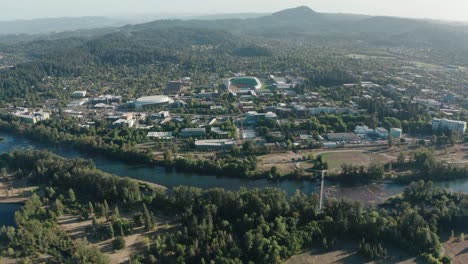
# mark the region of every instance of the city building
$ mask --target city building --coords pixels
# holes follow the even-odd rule
[[[161,118],[166,118],[170,117],[170,112],[168,111],[161,111],[153,116],[156,116],[154,117]]]
[[[267,119],[273,120],[277,120],[277,116],[275,113],[271,112],[263,113],[259,113],[255,111],[250,111],[245,114],[246,120],[245,118],[245,122],[248,124],[254,124],[260,120]]]
[[[121,127],[125,126],[130,127],[130,128],[134,126],[136,121],[132,119],[128,120],[130,119],[120,119],[116,121],[112,124],[115,126],[119,126]]]
[[[229,133],[230,132],[226,131],[223,130],[219,127],[212,127],[211,129],[211,133],[216,136],[225,138],[228,137]]]
[[[50,113],[41,110],[33,112],[29,112],[28,109],[24,108],[25,109],[20,109],[12,114],[16,116],[22,121],[27,123],[31,123],[34,124],[38,122],[50,119]]]
[[[206,135],[206,129],[204,128],[182,128],[179,134],[180,137],[202,137]]]
[[[196,140],[195,143],[195,147],[200,150],[207,150],[207,151],[224,149],[226,150],[230,149],[235,145],[235,141],[231,139],[213,139],[211,140]]]
[[[153,96],[150,96],[138,98],[134,103],[135,107],[136,108],[134,109],[141,110],[147,107],[157,106],[161,106],[171,104],[175,102],[172,99],[167,96],[163,95],[157,95]]]
[[[443,119],[434,118],[432,122],[432,128],[433,132],[439,132],[444,130],[448,130],[453,132],[457,130],[460,134],[464,134],[466,130],[466,122],[462,121]]]
[[[374,133],[375,131],[367,126],[356,126],[356,127],[353,132],[356,134],[361,136],[364,135],[366,136]]]
[[[82,98],[86,97],[87,91],[75,91],[72,93],[72,97],[75,98]]]
[[[388,138],[389,134],[389,131],[386,129],[382,127],[377,127],[375,130],[375,134],[380,138],[385,139],[383,138]]]
[[[393,138],[398,139],[402,137],[402,129],[398,128],[391,128],[390,133],[390,137]]]
[[[174,138],[173,133],[174,132],[148,132],[147,137],[152,140],[169,140]]]
[[[309,108],[309,113],[312,115],[318,115],[323,113],[328,114],[341,114],[345,112],[345,111],[346,110],[333,107],[311,107],[313,108]]]
[[[347,142],[358,141],[359,139],[356,134],[352,133],[328,133],[327,135],[326,133],[326,137],[329,141],[336,142]]]
[[[67,104],[67,107],[73,108],[71,107],[77,107],[85,105],[89,100],[86,98],[82,98],[84,99],[74,100]]]
[[[289,81],[284,77],[277,77],[273,75],[270,75],[269,77],[273,82],[274,88],[277,89],[290,89],[292,88],[292,84],[287,82]]]

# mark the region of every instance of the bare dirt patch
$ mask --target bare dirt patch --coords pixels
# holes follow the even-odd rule
[[[293,172],[296,168],[301,168],[305,170],[312,167],[311,163],[303,160],[309,153],[304,152],[296,153],[292,151],[283,152],[275,153],[259,156],[258,159],[257,169],[260,171],[269,171],[275,165],[283,174],[287,174]]]
[[[468,240],[462,241],[464,242],[459,242],[457,238],[456,238],[443,243],[443,245],[445,250],[445,254],[451,258],[454,264],[464,264],[468,263]]]
[[[411,264],[416,263],[415,259],[403,253],[399,250],[392,248],[388,250],[390,256],[384,260],[372,261],[368,261],[360,255],[356,253],[358,248],[357,246],[351,243],[343,243],[343,245],[340,245],[337,250],[331,251],[327,251],[315,249],[301,253],[292,257],[285,262],[287,264],[324,264],[333,263],[352,264],[373,263],[396,264],[394,263],[405,264]]]
[[[113,239],[108,239],[103,241],[93,242],[95,240],[91,238],[86,239],[94,245],[95,245],[104,253],[109,256],[110,263],[125,263],[129,260],[130,256],[142,250],[146,247],[145,242],[145,238],[152,238],[164,232],[168,232],[176,228],[177,228],[173,218],[165,215],[156,216],[156,229],[149,231],[145,231],[143,227],[134,228],[131,234],[124,237],[126,244],[125,248],[117,251],[113,249],[112,244]],[[58,222],[60,226],[68,235],[74,239],[87,237],[91,235],[86,233],[86,228],[92,225],[92,220],[82,220],[79,216],[73,215],[64,215],[59,218]],[[130,221],[133,214],[124,212],[121,216]],[[103,218],[97,220],[105,220]]]
[[[37,187],[32,187],[27,185],[25,180],[19,180],[12,177],[4,177],[0,179],[0,203],[20,203],[24,202],[28,199],[32,192]]]

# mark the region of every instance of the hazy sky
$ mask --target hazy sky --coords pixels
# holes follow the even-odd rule
[[[51,17],[132,14],[182,13],[199,14],[247,12],[271,12],[301,5],[306,5],[320,12],[335,12],[378,15],[384,15],[468,21],[468,0],[0,0],[0,20],[25,19]]]

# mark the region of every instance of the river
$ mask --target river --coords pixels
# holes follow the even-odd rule
[[[75,158],[79,157],[92,159],[95,163],[97,168],[106,172],[121,176],[126,176],[133,178],[158,184],[170,188],[178,186],[192,186],[205,189],[214,188],[223,188],[229,190],[237,190],[242,187],[251,188],[273,187],[282,189],[289,195],[293,194],[298,190],[307,194],[319,192],[320,188],[319,182],[311,181],[297,181],[293,180],[275,181],[270,181],[265,179],[257,180],[223,177],[219,177],[208,175],[202,175],[191,173],[183,173],[157,166],[134,165],[130,165],[118,160],[112,159],[101,155],[84,153],[70,147],[64,146],[55,146],[33,141],[2,132],[0,134],[5,140],[0,143],[0,152],[3,153],[18,149],[45,149],[64,157],[69,158]],[[337,185],[334,183],[326,182],[325,187],[327,196],[342,197],[347,197],[353,199],[372,203],[379,202],[392,195],[400,193],[405,189],[404,185],[386,183],[384,184],[372,184],[352,186]],[[468,193],[468,179],[454,181],[437,183],[437,185],[457,191]]]
[[[9,226],[14,226],[15,224],[15,212],[21,208],[21,204],[7,203],[3,204],[0,204],[0,227],[4,225]]]

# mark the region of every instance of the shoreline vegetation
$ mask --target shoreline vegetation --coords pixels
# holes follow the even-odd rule
[[[18,136],[44,143],[57,144],[61,144],[75,148],[82,151],[98,153],[108,157],[115,158],[127,163],[144,164],[152,166],[160,166],[168,168],[174,168],[179,171],[184,172],[193,172],[201,174],[207,174],[215,176],[244,178],[251,179],[290,180],[296,179],[305,180],[316,180],[318,177],[303,177],[303,171],[298,170],[288,175],[281,174],[276,168],[266,172],[260,172],[256,171],[256,159],[255,155],[248,155],[235,154],[240,157],[221,157],[216,163],[206,160],[202,160],[177,157],[168,151],[164,155],[164,160],[157,160],[151,151],[142,151],[124,144],[120,145],[113,142],[107,142],[98,136],[78,136],[64,132],[60,132],[53,128],[43,125],[34,125],[22,123],[11,115],[0,115],[0,130],[9,133],[13,133]]]
[[[179,157],[169,151],[165,152],[162,160],[157,160],[150,150],[142,151],[124,144],[120,145],[113,142],[107,142],[98,136],[78,136],[64,132],[59,132],[55,129],[41,124],[37,125],[25,124],[20,122],[10,115],[0,115],[0,130],[43,143],[56,144],[69,146],[80,151],[98,153],[104,156],[118,159],[124,162],[152,166],[160,166],[169,169],[176,169],[177,171],[212,175],[216,177],[232,177],[252,179],[285,180],[305,180],[314,181],[320,178],[316,172],[305,176],[305,169],[298,168],[288,174],[282,174],[275,166],[268,171],[261,172],[257,171],[257,159],[251,146],[242,146],[249,150],[247,154],[235,154],[239,157],[228,155],[214,161]],[[407,156],[401,154],[396,161],[384,164],[377,162],[372,162],[368,167],[349,164],[342,164],[340,173],[332,172],[326,175],[326,179],[333,182],[350,183],[371,183],[381,181],[389,181],[400,184],[407,184],[413,181],[422,180],[441,181],[468,178],[468,167],[460,167],[435,160],[433,151],[428,148],[421,148],[412,152]],[[319,157],[308,159],[315,164],[313,168],[328,169],[327,161]]]

